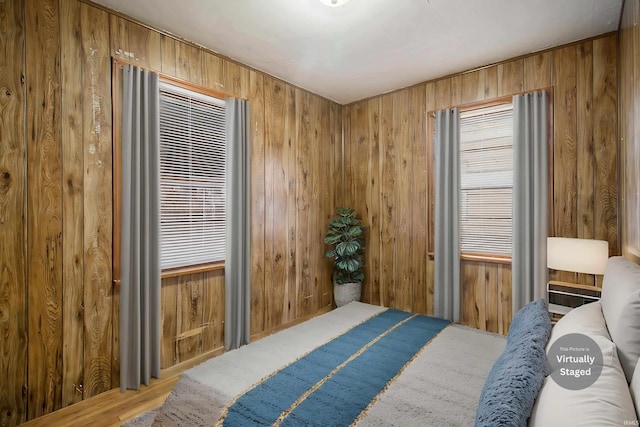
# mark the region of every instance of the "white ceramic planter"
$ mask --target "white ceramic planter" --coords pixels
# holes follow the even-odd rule
[[[334,284],[334,298],[336,305],[336,307],[340,307],[349,303],[353,301],[360,301],[361,295],[361,282],[354,282],[356,283]]]

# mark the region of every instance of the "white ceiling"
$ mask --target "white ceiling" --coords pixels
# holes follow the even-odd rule
[[[316,0],[93,0],[98,3],[125,14],[151,26],[168,32],[335,101],[344,104],[428,80],[494,63],[506,59],[617,30],[623,0],[351,0],[341,7],[328,7]]]

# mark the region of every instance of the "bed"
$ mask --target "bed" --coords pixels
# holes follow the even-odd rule
[[[571,425],[639,425],[636,413],[640,388],[640,369],[636,369],[640,355],[640,266],[620,257],[610,258],[605,276],[601,301],[583,306],[570,312],[552,330],[543,300],[533,301],[514,317],[508,337],[484,332],[428,317],[355,302],[210,360],[185,372],[161,408],[131,422],[128,426],[265,425],[457,426],[531,425],[536,426]],[[601,372],[593,384],[579,390],[569,390],[557,384],[547,357],[554,344],[575,333],[586,335],[596,342],[602,354]],[[412,340],[397,340],[397,336],[412,337]],[[419,332],[431,328],[429,334]]]

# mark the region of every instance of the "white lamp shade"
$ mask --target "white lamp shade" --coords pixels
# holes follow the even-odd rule
[[[600,275],[604,274],[605,269],[608,256],[608,241],[585,239],[571,238],[549,237],[547,241],[547,267],[551,269],[590,274],[596,274]]]

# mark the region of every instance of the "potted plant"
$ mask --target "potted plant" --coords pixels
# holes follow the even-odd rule
[[[363,235],[364,227],[361,222],[361,218],[354,214],[354,209],[338,208],[336,217],[332,218],[328,225],[328,231],[323,242],[333,247],[325,253],[327,258],[333,259],[334,263],[333,273],[334,289],[334,297],[337,308],[352,301],[360,301],[361,287],[364,276],[364,240]]]

